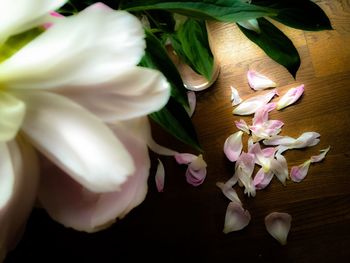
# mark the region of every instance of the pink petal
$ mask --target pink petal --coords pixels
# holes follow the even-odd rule
[[[238,91],[238,90],[231,86],[230,89],[231,87],[231,98],[232,106],[235,106],[239,104],[243,101],[240,97]]]
[[[290,230],[292,218],[288,213],[271,212],[273,213],[271,213],[265,217],[265,224],[266,228],[270,235],[276,239],[277,241],[283,245],[286,245],[287,241],[288,234]]]
[[[186,181],[190,184],[194,186],[198,186],[203,183],[206,177],[207,171],[206,169],[207,165],[202,156],[203,155],[200,155],[190,163],[187,170],[185,175],[186,177]]]
[[[268,139],[276,135],[281,132],[281,129],[284,124],[282,121],[276,120],[267,120],[269,121],[265,121],[263,124],[259,125],[253,125],[249,127],[252,132],[253,138],[254,136],[255,141],[259,141],[262,139]]]
[[[304,91],[304,86],[303,84],[299,86],[294,88],[289,89],[286,94],[281,97],[277,104],[277,110],[280,110],[294,103],[300,98]]]
[[[257,173],[254,178],[253,183],[256,189],[259,190],[263,189],[268,186],[271,181],[273,177],[273,173],[272,171],[264,172],[263,168],[260,168],[258,172]]]
[[[238,196],[236,191],[232,187],[225,183],[219,182],[217,182],[216,185],[218,187],[222,190],[222,192],[227,198],[233,202],[237,202],[237,203],[241,204],[241,201]]]
[[[56,12],[52,11],[53,12],[50,12],[51,19],[50,20],[49,18],[50,22],[46,23],[43,25],[44,29],[48,29],[49,28],[54,24],[54,20],[64,18],[64,16]]]
[[[319,155],[313,156],[310,158],[311,163],[319,162],[323,160],[330,149],[330,146],[329,146],[325,149],[320,150],[321,153]]]
[[[158,164],[156,173],[155,178],[156,185],[158,192],[163,192],[164,190],[165,172],[164,166],[162,162],[158,158]]]
[[[249,115],[254,113],[260,108],[267,104],[277,93],[276,89],[271,91],[266,93],[265,94],[252,97],[244,101],[233,110],[233,114],[240,115]]]
[[[195,92],[191,91],[187,92],[187,94],[189,105],[189,109],[188,113],[191,118],[195,110],[196,106],[196,96]]]
[[[255,159],[255,163],[259,165],[263,168],[264,172],[268,172],[270,169],[271,160],[272,160],[274,156],[272,155],[271,157],[270,155],[266,156],[261,149],[260,145],[259,143],[255,143],[251,148],[249,152],[249,153],[254,155]]]
[[[247,133],[248,134],[250,134],[249,128],[246,122],[242,119],[238,120],[240,121],[235,121],[235,124],[238,129]]]
[[[255,71],[251,70],[250,69],[247,73],[248,82],[251,88],[255,90],[260,90],[268,88],[276,87],[277,85],[275,82],[263,75]]]
[[[257,110],[254,115],[253,120],[253,125],[260,125],[267,121],[268,119],[268,113],[275,109],[276,107],[276,103],[269,103],[265,105]]]
[[[311,162],[309,159],[302,164],[298,166],[293,166],[291,169],[290,176],[292,181],[297,182],[301,182],[306,176],[308,172],[309,167],[311,163]]]
[[[246,153],[242,152],[242,153],[238,159],[235,166],[235,175],[238,179],[238,182],[245,187],[244,193],[254,197],[256,193],[254,183],[253,185],[252,174],[254,169],[255,163],[255,159],[254,155],[250,153]]]
[[[195,160],[197,157],[196,155],[188,153],[176,153],[174,156],[176,160],[177,163],[180,164],[188,164]]]
[[[288,149],[296,149],[314,146],[314,145],[318,144],[320,140],[319,139],[320,134],[316,132],[305,132],[296,139],[286,136],[273,136],[272,138],[264,140],[263,143],[266,145],[279,145],[284,146]]]
[[[288,177],[288,167],[287,162],[284,156],[278,153],[276,153],[276,159],[272,159],[271,164],[271,170],[276,176],[283,185],[285,185],[285,183]]]
[[[224,144],[224,149],[223,149],[226,156],[231,162],[235,162],[239,157],[243,147],[242,140],[243,131],[239,131],[229,136],[226,140]]]
[[[223,232],[226,234],[231,232],[240,230],[247,226],[249,223],[251,219],[250,213],[246,210],[243,209],[242,205],[236,202],[230,202],[228,206],[226,211],[224,227]]]

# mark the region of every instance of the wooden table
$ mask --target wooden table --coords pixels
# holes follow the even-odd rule
[[[86,234],[73,231],[55,223],[42,210],[34,210],[22,241],[14,252],[9,255],[7,262],[32,262],[60,260],[78,260],[82,262],[130,262],[137,259],[167,262],[178,262],[188,260],[199,262],[348,262],[350,255],[350,62],[350,2],[346,0],[317,1],[331,19],[335,31],[305,32],[285,27],[276,23],[293,41],[301,55],[302,63],[295,81],[284,68],[271,60],[258,48],[244,37],[234,24],[210,23],[210,30],[213,41],[213,51],[221,67],[219,78],[211,88],[197,94],[198,104],[193,120],[204,151],[204,157],[208,164],[208,175],[204,184],[196,188],[187,184],[184,177],[186,167],[177,165],[171,157],[160,157],[165,164],[166,174],[165,192],[159,193],[155,189],[153,167],[149,183],[149,192],[145,201],[125,218],[109,229],[95,234]],[[249,210],[252,216],[251,222],[244,230],[226,235],[222,233],[226,208],[229,202],[215,185],[216,181],[225,181],[233,175],[234,165],[227,160],[222,151],[224,140],[236,130],[234,123],[239,117],[233,116],[230,101],[230,85],[237,87],[242,97],[247,98],[254,93],[247,85],[246,73],[248,69],[254,69],[274,79],[278,85],[278,90],[282,95],[288,88],[305,83],[305,94],[297,104],[279,112],[273,111],[270,119],[281,119],[285,124],[281,134],[296,137],[306,131],[318,131],[321,135],[321,141],[317,146],[301,150],[289,151],[285,154],[289,167],[300,164],[319,150],[331,145],[331,150],[323,162],[311,166],[307,178],[299,184],[289,181],[285,187],[275,179],[267,189],[258,192],[255,198],[244,197],[242,189],[236,188],[245,208]],[[289,212],[293,218],[287,246],[280,246],[265,230],[264,217],[272,211]],[[157,141],[183,151],[192,150],[157,130]],[[248,122],[252,117],[244,117]]]

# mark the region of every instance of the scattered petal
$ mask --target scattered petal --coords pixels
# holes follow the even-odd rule
[[[250,69],[247,73],[248,82],[251,88],[255,90],[261,90],[263,89],[276,87],[277,85],[275,82],[263,75],[255,71],[251,70]]]
[[[290,230],[292,218],[288,213],[273,212],[271,213],[265,217],[265,224],[266,228],[270,235],[276,239],[277,241],[283,245],[286,245],[287,241],[288,234]]]
[[[288,149],[296,149],[314,146],[314,145],[318,144],[320,140],[319,141],[320,134],[316,132],[305,132],[296,139],[293,138],[288,136],[273,136],[272,138],[264,140],[263,143],[266,145],[279,145],[284,146]]]
[[[267,104],[277,93],[277,91],[275,90],[271,90],[273,91],[268,92],[263,95],[260,95],[252,97],[244,101],[233,110],[233,114],[240,115],[249,115],[254,113],[260,108]]]
[[[194,91],[188,91],[187,94],[187,96],[189,104],[189,109],[188,113],[191,118],[195,110],[196,106],[196,95]]]
[[[237,22],[237,24],[238,24],[244,28],[248,29],[249,30],[255,31],[256,33],[260,33],[260,29],[257,19],[248,19],[248,20]]]
[[[294,88],[289,89],[286,94],[283,95],[277,103],[277,110],[280,110],[294,103],[300,98],[304,91],[304,86],[303,84],[299,86]]]
[[[238,120],[240,121],[235,121],[235,124],[238,129],[245,132],[245,133],[250,134],[249,126],[247,124],[243,119]]]
[[[309,167],[311,163],[311,162],[309,159],[302,164],[298,166],[293,166],[291,169],[290,176],[292,181],[297,182],[301,182],[306,176],[308,172]]]
[[[198,186],[202,184],[204,181],[206,177],[207,171],[206,169],[207,165],[202,156],[203,155],[200,155],[190,163],[187,169],[186,174],[186,181],[190,184],[194,186]]]
[[[156,172],[155,179],[156,185],[158,192],[163,192],[164,190],[164,189],[165,171],[164,166],[160,159],[158,159],[157,171]]]
[[[311,163],[319,162],[323,160],[330,149],[330,146],[329,146],[325,149],[320,150],[321,153],[319,155],[313,156],[310,158]]]
[[[253,120],[253,125],[260,125],[267,121],[268,119],[268,113],[275,109],[276,107],[276,103],[269,103],[265,105],[257,110],[254,115]]]
[[[241,153],[243,147],[242,140],[243,131],[239,131],[229,136],[226,140],[224,144],[224,152],[226,156],[231,162],[235,162],[239,157]]]
[[[244,193],[254,197],[256,193],[254,183],[253,185],[252,175],[254,168],[255,162],[255,158],[253,154],[249,153],[242,152],[237,161],[235,167],[235,175],[238,179],[239,184],[245,187]]]
[[[261,190],[267,187],[271,181],[273,177],[273,173],[272,171],[264,172],[263,168],[260,168],[256,175],[255,176],[253,182],[254,185],[257,190]]]
[[[262,151],[259,143],[255,143],[250,149],[249,153],[253,155],[255,158],[255,163],[259,165],[263,168],[264,172],[268,172],[270,169],[271,161],[274,157],[274,153],[275,149],[271,150],[270,149],[265,151],[265,153]],[[271,154],[273,150],[273,154],[271,156]]]
[[[247,226],[250,222],[251,218],[249,211],[243,209],[242,205],[236,202],[230,202],[228,206],[226,211],[224,227],[223,232],[226,234],[231,232],[240,230]]]
[[[276,176],[283,185],[285,185],[285,183],[288,177],[288,166],[285,157],[277,152],[276,155],[276,159],[272,159],[271,164],[271,170]]]
[[[194,161],[197,157],[196,155],[188,153],[176,153],[174,156],[177,163],[180,164],[188,164]]]
[[[237,89],[231,86],[230,89],[231,87],[231,98],[232,106],[234,106],[238,105],[243,101],[240,97]]]
[[[222,192],[227,198],[233,202],[237,202],[237,203],[241,204],[241,201],[238,196],[236,191],[228,184],[220,182],[217,182],[216,185],[218,187],[222,190]]]

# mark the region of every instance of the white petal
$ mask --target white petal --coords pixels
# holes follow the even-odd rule
[[[6,143],[2,142],[0,144],[0,194],[1,192],[0,199],[0,211],[6,205],[13,194],[15,179],[16,175],[15,172],[15,168],[12,163],[12,158],[10,152]]]
[[[163,192],[164,190],[164,189],[165,171],[163,163],[158,159],[158,163],[156,172],[155,179],[156,185],[158,192]]]
[[[316,132],[305,132],[296,139],[286,136],[274,136],[269,139],[262,141],[266,145],[277,145],[284,146],[288,149],[296,149],[314,146],[314,145],[318,144],[320,140],[319,141],[320,134]],[[287,149],[282,149],[285,150]]]
[[[235,162],[239,157],[241,153],[243,147],[242,140],[243,131],[239,131],[229,136],[226,140],[224,144],[224,152],[226,156],[231,162]]]
[[[283,245],[286,245],[287,241],[287,237],[291,226],[292,217],[287,213],[271,212],[273,213],[271,213],[265,217],[265,225],[267,230],[277,241]]]
[[[0,0],[0,15],[1,19],[0,28],[1,35],[0,36],[0,43],[6,40],[7,37],[23,32],[29,29],[40,25],[44,17],[48,15],[50,11],[53,11],[64,5],[68,1],[66,0],[6,0]]]
[[[249,30],[255,31],[256,33],[260,33],[260,29],[259,24],[257,20],[258,19],[249,19],[247,20],[238,22],[236,23],[243,27]]]
[[[286,94],[283,95],[280,99],[277,104],[277,110],[280,110],[292,104],[298,100],[300,98],[304,91],[304,85],[300,85],[300,86],[293,88],[289,89]]]
[[[67,86],[74,86],[95,85],[101,83],[105,83],[116,75],[136,65],[144,54],[145,45],[143,28],[138,19],[124,11],[116,11],[106,8],[89,7],[77,15],[58,20],[55,24],[0,65],[0,81],[6,83],[8,87],[27,89],[46,89]]]
[[[235,88],[231,86],[230,89],[231,87],[231,98],[232,106],[234,106],[238,105],[243,101],[239,95],[238,90]]]
[[[247,73],[248,82],[251,88],[255,90],[263,90],[263,89],[276,87],[277,85],[275,82],[263,75],[255,71],[251,70],[250,69]]]
[[[24,131],[36,146],[43,153],[76,180],[87,188],[92,191],[101,192],[114,191],[118,190],[121,184],[125,182],[128,176],[134,172],[134,166],[131,157],[119,140],[114,136],[113,132],[98,119],[87,111],[71,101],[61,96],[44,92],[29,92],[25,94],[22,91],[21,98],[27,103],[28,111],[23,126]]]
[[[237,203],[241,204],[241,201],[238,196],[236,191],[228,184],[220,182],[217,182],[216,185],[218,187],[222,190],[222,192],[227,198],[233,202],[237,202]]]
[[[114,126],[113,128],[124,145],[128,150],[133,158],[136,168],[135,173],[129,177],[127,181],[123,184],[118,191],[107,193],[93,193],[83,187],[64,173],[53,166],[48,162],[44,162],[45,166],[42,169],[44,175],[42,179],[39,194],[39,198],[40,202],[52,218],[66,226],[82,231],[93,232],[100,230],[109,226],[118,218],[122,218],[132,209],[141,203],[146,196],[147,190],[147,182],[149,174],[150,163],[147,146],[142,140],[134,136],[134,132],[119,126]],[[59,199],[54,197],[60,196]]]
[[[228,206],[226,211],[224,227],[223,232],[226,234],[230,232],[237,231],[242,229],[248,225],[251,219],[251,217],[249,211],[243,209],[242,205],[236,202],[230,202]]]
[[[2,163],[0,168],[1,170],[2,183],[3,183],[3,176],[12,176],[14,182],[11,190],[11,194],[7,200],[7,202],[2,204],[0,207],[0,258],[5,256],[8,251],[13,249],[19,241],[27,219],[32,209],[35,200],[39,178],[38,162],[34,150],[21,139],[18,142],[12,141],[7,144],[8,152],[11,156],[7,160],[13,168],[13,175],[8,174],[6,175],[2,174],[5,171]],[[3,162],[6,157],[7,156],[1,155],[1,162]],[[0,190],[4,190],[2,186]]]
[[[244,101],[233,110],[233,114],[240,115],[247,115],[255,113],[258,109],[264,106],[277,94],[277,90],[273,90],[269,92],[262,95],[255,96],[248,99]]]
[[[188,91],[187,94],[189,106],[189,110],[188,113],[191,118],[195,110],[196,106],[196,95],[194,91]]]
[[[288,165],[286,160],[284,156],[278,153],[276,153],[276,159],[273,159],[271,162],[271,170],[276,176],[283,185],[285,185],[285,183],[288,177]]]
[[[160,110],[167,102],[170,96],[170,87],[165,77],[159,71],[138,67],[133,67],[112,78],[108,82],[99,84],[94,86],[90,86],[61,90],[60,93],[74,100],[88,109],[105,121],[112,122],[144,116],[153,112]]]
[[[19,130],[24,118],[25,112],[25,104],[20,100],[8,93],[0,91],[0,142],[8,141],[14,138]]]

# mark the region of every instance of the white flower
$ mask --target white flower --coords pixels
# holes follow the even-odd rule
[[[49,162],[44,162],[38,195],[40,203],[54,219],[69,227],[90,232],[104,228],[118,217],[122,217],[145,199],[150,163],[147,146],[150,136],[150,132],[146,115],[163,107],[170,96],[169,84],[159,71],[136,67],[143,55],[145,46],[144,35],[141,23],[135,17],[124,11],[115,11],[101,4],[92,6],[74,16],[55,20],[53,25],[14,54],[0,63],[0,207],[0,257],[5,254],[14,235],[22,226],[31,209],[35,197],[38,180],[37,161],[34,153],[26,141],[30,142],[60,169],[50,167]],[[61,0],[1,0],[0,5],[0,48],[11,36],[47,22],[48,13],[63,5],[67,1]]]

